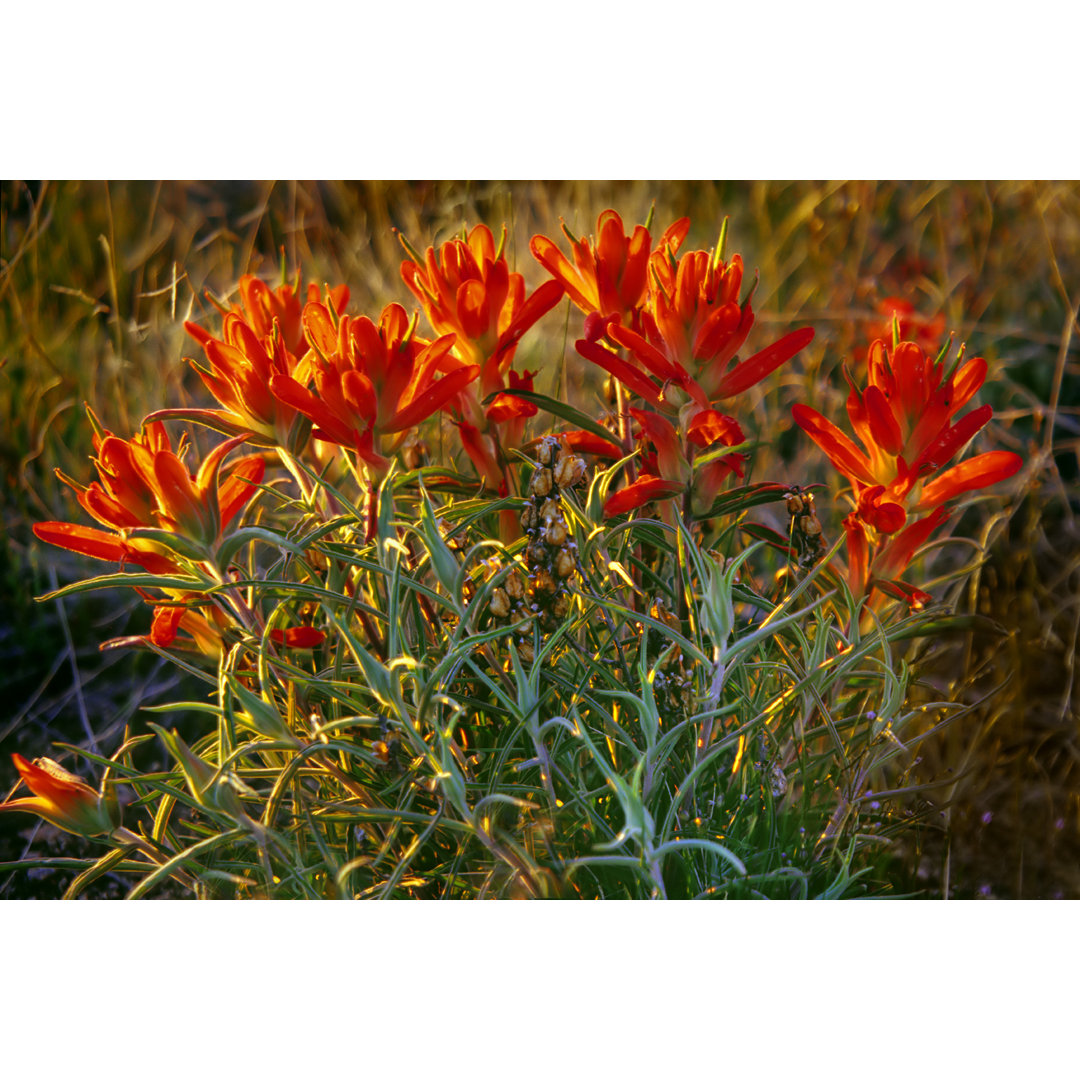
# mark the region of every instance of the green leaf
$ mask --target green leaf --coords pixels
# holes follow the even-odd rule
[[[127,899],[139,899],[158,883],[171,876],[174,870],[185,868],[185,863],[195,863],[186,868],[197,872],[201,869],[196,862],[196,857],[231,842],[245,834],[240,830],[231,830],[221,834],[215,834],[192,845],[171,858],[145,877],[128,895]]]
[[[74,879],[64,894],[63,899],[75,899],[90,884],[119,865],[129,853],[127,847],[121,847],[112,850],[103,856]]]
[[[536,392],[518,389],[499,391],[534,405],[610,443],[617,452],[619,448],[616,437],[608,430],[585,414],[566,403]],[[496,393],[487,396],[482,403],[485,407],[495,398]]]
[[[196,562],[208,561],[211,557],[211,552],[207,546],[180,534],[166,530],[147,527],[131,528],[127,534],[131,539],[140,539],[150,541],[168,549],[183,558]]]
[[[295,739],[277,710],[272,704],[245,687],[232,674],[226,674],[225,678],[230,691],[240,703],[245,711],[247,725],[262,735],[272,739],[280,739],[292,743]]]
[[[788,486],[771,482],[760,482],[733,489],[720,495],[705,514],[695,515],[696,520],[705,520],[741,512],[756,506],[778,501],[784,498],[791,491]],[[732,452],[725,448],[725,453]]]
[[[679,837],[661,845],[652,852],[653,857],[658,859],[681,850],[694,847],[710,851],[728,862],[741,876],[745,876],[747,872],[745,865],[736,855],[723,845],[706,839],[685,837]]]
[[[457,591],[459,571],[461,567],[458,560],[441,535],[433,506],[425,488],[421,482],[420,487],[420,523],[418,532],[429,554],[431,565],[440,584],[447,593],[456,610],[460,610],[458,600],[461,594]]]
[[[732,454],[740,454],[755,448],[762,443],[751,441],[745,441],[731,446],[721,445],[695,458],[693,464],[694,470]]]
[[[275,445],[272,440],[246,426],[231,419],[231,415],[223,410],[216,410],[192,408],[169,408],[156,411],[145,417],[143,424],[168,420],[183,420],[197,423],[219,433],[232,437],[244,434],[250,434],[249,446],[271,447]],[[200,370],[207,370],[200,365]]]
[[[251,526],[242,528],[222,539],[217,549],[216,560],[219,567],[224,569],[241,547],[256,540],[260,540],[300,558],[305,555],[305,549],[289,540],[280,532],[264,527]]]
[[[585,513],[591,523],[598,524],[604,522],[603,507],[607,500],[610,487],[624,465],[634,459],[641,451],[636,450],[603,469],[597,469],[590,484],[586,502]]]
[[[118,587],[172,589],[187,591],[203,591],[213,583],[203,578],[174,576],[162,576],[144,573],[117,573],[93,578],[71,584],[37,598],[41,602],[58,599],[83,592]]]

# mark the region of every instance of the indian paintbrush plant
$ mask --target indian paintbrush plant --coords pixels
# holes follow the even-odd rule
[[[205,692],[154,711],[195,713],[203,728],[190,742],[164,724],[128,732],[110,755],[68,745],[97,788],[48,760],[13,762],[32,795],[3,803],[105,845],[68,890],[73,896],[106,869],[126,875],[135,898],[168,887],[198,897],[838,897],[888,889],[879,867],[906,820],[875,792],[903,789],[921,739],[963,707],[955,701],[909,704],[906,644],[960,620],[930,590],[922,547],[956,520],[949,507],[1020,469],[1019,456],[996,450],[957,460],[990,419],[989,404],[958,417],[990,373],[987,362],[928,349],[926,320],[910,342],[895,311],[888,340],[874,340],[849,380],[848,419],[863,448],[803,401],[792,416],[849,484],[847,517],[784,475],[748,479],[768,432],[754,436],[747,401],[812,343],[808,326],[761,341],[740,255],[725,256],[726,222],[713,249],[681,252],[691,225],[681,218],[654,242],[650,222],[631,231],[608,209],[589,238],[566,233],[574,263],[546,236],[533,237],[535,286],[509,267],[504,243],[482,224],[420,255],[407,243],[400,276],[428,320],[391,299],[376,318],[349,310],[349,290],[241,277],[238,303],[217,302],[221,322],[184,324],[203,355],[190,361],[217,406],[159,409],[127,437],[106,430],[93,412],[95,481],[64,478],[96,525],[48,521],[34,527],[39,540],[118,565],[111,572],[61,588],[53,597],[119,585],[148,603],[147,633],[105,644],[152,650],[182,668]],[[514,369],[515,351],[564,297],[578,310],[574,354],[608,383],[600,412],[547,392],[543,370]],[[194,442],[169,427],[192,422],[226,436],[198,462]],[[146,769],[143,745],[158,739],[172,767]]]

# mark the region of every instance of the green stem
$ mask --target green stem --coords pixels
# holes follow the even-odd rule
[[[167,861],[157,849],[142,837],[122,825],[110,834],[110,838],[120,844],[134,847],[147,857],[155,866],[162,867]],[[193,892],[197,892],[197,881],[179,868],[171,869],[169,875]]]

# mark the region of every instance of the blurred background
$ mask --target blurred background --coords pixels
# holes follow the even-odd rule
[[[306,280],[350,285],[350,310],[375,316],[391,300],[415,306],[397,271],[404,252],[394,228],[420,250],[482,220],[497,232],[506,223],[511,264],[532,288],[545,277],[527,247],[536,232],[559,240],[560,218],[575,235],[593,232],[599,211],[614,206],[629,227],[654,214],[653,236],[684,214],[693,222],[684,250],[713,247],[727,216],[727,251],[742,253],[748,277],[758,272],[756,341],[808,323],[818,331],[811,346],[738,406],[740,423],[766,444],[755,461],[755,479],[827,484],[817,500],[822,525],[835,538],[844,514],[838,477],[790,421],[790,404],[803,400],[845,426],[843,363],[857,363],[869,340],[889,332],[884,300],[910,304],[909,334],[941,340],[951,331],[990,366],[980,398],[996,410],[976,449],[1015,449],[1027,462],[1020,475],[966,508],[955,531],[977,543],[986,557],[964,588],[948,593],[954,607],[987,617],[966,633],[913,644],[903,658],[916,665],[915,699],[964,701],[970,708],[922,744],[899,810],[912,820],[907,838],[893,850],[893,891],[932,898],[1080,898],[1080,730],[1073,686],[1080,619],[1080,343],[1080,185],[1062,182],[116,182],[4,182],[0,188],[0,513],[0,785],[6,795],[15,781],[10,752],[74,762],[56,742],[115,750],[126,726],[145,731],[144,706],[184,697],[180,674],[153,654],[98,650],[102,640],[148,630],[149,610],[135,599],[100,593],[40,604],[33,598],[105,567],[34,541],[30,525],[39,520],[86,520],[53,467],[84,484],[91,480],[89,402],[105,426],[126,437],[156,408],[207,402],[205,389],[181,359],[196,352],[181,324],[209,316],[205,290],[228,297],[245,271],[275,281],[300,269]],[[585,407],[597,389],[572,349],[581,316],[564,305],[549,314],[521,346],[518,367],[540,368],[539,391],[565,390]],[[0,864],[25,852],[72,858],[90,846],[21,814],[0,816]],[[0,897],[58,896],[76,871],[62,868],[0,872]],[[951,548],[932,565],[946,580]]]

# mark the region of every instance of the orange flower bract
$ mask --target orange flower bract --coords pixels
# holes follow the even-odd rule
[[[427,249],[421,265],[410,259],[401,264],[401,278],[417,298],[438,335],[453,334],[455,354],[464,362],[481,366],[479,389],[482,397],[505,389],[504,380],[510,369],[517,344],[524,333],[562,298],[563,286],[555,281],[546,282],[527,297],[523,275],[510,271],[504,252],[506,230],[497,249],[490,228],[480,223],[466,236],[443,243],[437,253],[432,246]]]
[[[926,480],[945,466],[992,417],[990,405],[980,406],[954,422],[953,418],[971,399],[985,380],[988,366],[983,358],[971,358],[946,378],[943,365],[912,342],[903,342],[891,350],[879,339],[869,348],[866,389],[860,390],[849,376],[848,415],[862,448],[815,410],[799,403],[793,407],[793,417],[852,484],[868,524],[888,506],[911,510],[930,510],[964,491],[1005,479],[1017,472],[1023,463],[1017,454],[998,452],[976,457],[947,470],[930,483]],[[887,520],[902,526],[904,516],[886,509]]]
[[[687,456],[686,443],[707,451],[724,446],[736,446],[744,441],[742,430],[736,421],[711,409],[692,409],[687,418],[685,439],[665,416],[631,407],[629,411],[640,427],[639,438],[652,444],[654,450],[642,453],[643,472],[635,481],[609,497],[604,506],[604,515],[608,517],[623,513],[650,502],[670,499],[689,490],[691,511],[698,515],[707,515],[727,475],[743,475],[743,457],[739,454],[726,454],[695,470]]]
[[[562,230],[570,243],[574,262],[573,266],[555,243],[543,235],[534,236],[529,244],[533,255],[565,289],[571,300],[587,314],[596,313],[605,318],[614,316],[631,323],[636,323],[636,317],[645,301],[648,282],[648,267],[652,249],[651,234],[645,226],[637,225],[630,237],[626,234],[622,219],[616,211],[609,209],[599,214],[595,239],[577,239],[563,223]],[[660,250],[676,251],[689,231],[689,218],[682,218],[665,231],[658,246]]]
[[[17,810],[36,814],[61,829],[82,836],[93,837],[110,831],[114,827],[103,799],[89,786],[48,758],[38,758],[32,762],[15,753],[12,758],[21,779],[32,792],[34,797],[10,800],[0,805],[0,811]]]
[[[366,317],[336,319],[324,303],[308,302],[303,318],[307,338],[315,354],[311,362],[317,394],[286,373],[273,373],[270,388],[278,399],[310,418],[315,425],[314,436],[352,449],[380,475],[389,467],[388,454],[404,441],[408,429],[428,418],[480,375],[479,365],[455,363],[448,355],[455,338],[448,334],[431,343],[418,337],[403,307],[397,304],[387,305],[377,325]],[[444,366],[453,369],[439,377]]]
[[[988,366],[983,358],[972,358],[946,375],[944,365],[913,342],[902,342],[890,350],[882,340],[875,340],[868,352],[866,387],[860,390],[849,375],[848,415],[861,447],[822,415],[802,403],[793,406],[793,417],[853,486],[856,508],[846,522],[852,588],[859,594],[875,580],[895,580],[933,530],[949,517],[942,504],[962,493],[1006,479],[1019,471],[1023,461],[1016,453],[991,451],[940,471],[989,421],[993,410],[986,404],[953,421],[957,413],[969,402],[985,380]],[[867,529],[878,547],[871,557]],[[929,516],[908,522],[911,515],[932,511]]]
[[[809,344],[815,334],[812,328],[801,328],[729,368],[753,326],[754,316],[749,296],[740,304],[739,295],[742,279],[742,260],[737,254],[726,263],[714,253],[703,251],[686,252],[677,262],[671,248],[660,248],[649,261],[653,279],[648,307],[641,314],[641,331],[614,322],[606,331],[612,340],[625,348],[648,374],[660,380],[665,394],[677,386],[702,406],[736,396],[755,385]],[[598,347],[585,351],[578,342],[578,351],[603,365],[634,392],[641,394],[640,380],[627,381],[626,371],[595,353]]]
[[[293,285],[283,284],[273,289],[256,276],[248,274],[241,277],[238,287],[241,303],[232,307],[232,313],[240,317],[260,339],[273,335],[275,322],[287,350],[299,358],[306,350],[302,319],[303,305],[299,273]],[[342,312],[349,298],[349,288],[343,284],[329,290],[330,300],[337,312]],[[313,283],[308,284],[306,300],[310,302],[319,300],[319,288]]]
[[[306,386],[310,379],[306,361],[309,351],[302,323],[302,308],[293,287],[284,285],[273,291],[258,279],[248,274],[239,281],[242,304],[224,315],[220,338],[192,322],[185,322],[185,329],[203,348],[209,367],[190,361],[209,391],[222,406],[223,410],[165,410],[149,419],[175,415],[193,419],[230,434],[249,432],[278,445],[286,445],[298,412],[273,395],[269,385],[274,374],[290,375]],[[350,294],[344,285],[329,291],[329,301],[339,315]],[[312,284],[308,289],[311,300],[318,300],[318,289]]]
[[[497,248],[490,229],[481,223],[466,234],[442,244],[438,250],[429,246],[422,260],[406,259],[401,266],[402,279],[417,298],[437,333],[453,335],[453,355],[459,362],[479,365],[480,377],[453,405],[461,417],[459,425],[463,447],[483,481],[498,491],[506,491],[504,450],[520,446],[526,418],[537,414],[536,406],[504,391],[533,390],[533,372],[516,373],[511,367],[518,342],[526,331],[563,297],[563,284],[549,280],[527,296],[522,274],[510,272],[505,253],[506,227]],[[480,403],[495,395],[485,407]]]
[[[242,435],[222,443],[207,456],[194,477],[190,474],[180,457],[185,447],[175,453],[162,423],[149,423],[128,441],[99,428],[91,412],[95,428],[93,441],[98,479],[85,488],[59,472],[60,478],[75,490],[81,506],[109,531],[62,522],[35,523],[33,531],[40,540],[100,559],[134,563],[153,573],[167,574],[178,569],[175,554],[154,541],[128,535],[130,529],[162,529],[204,546],[213,544],[235,515],[255,493],[266,468],[259,456],[242,458],[223,481],[220,477],[223,459],[248,436]]]

